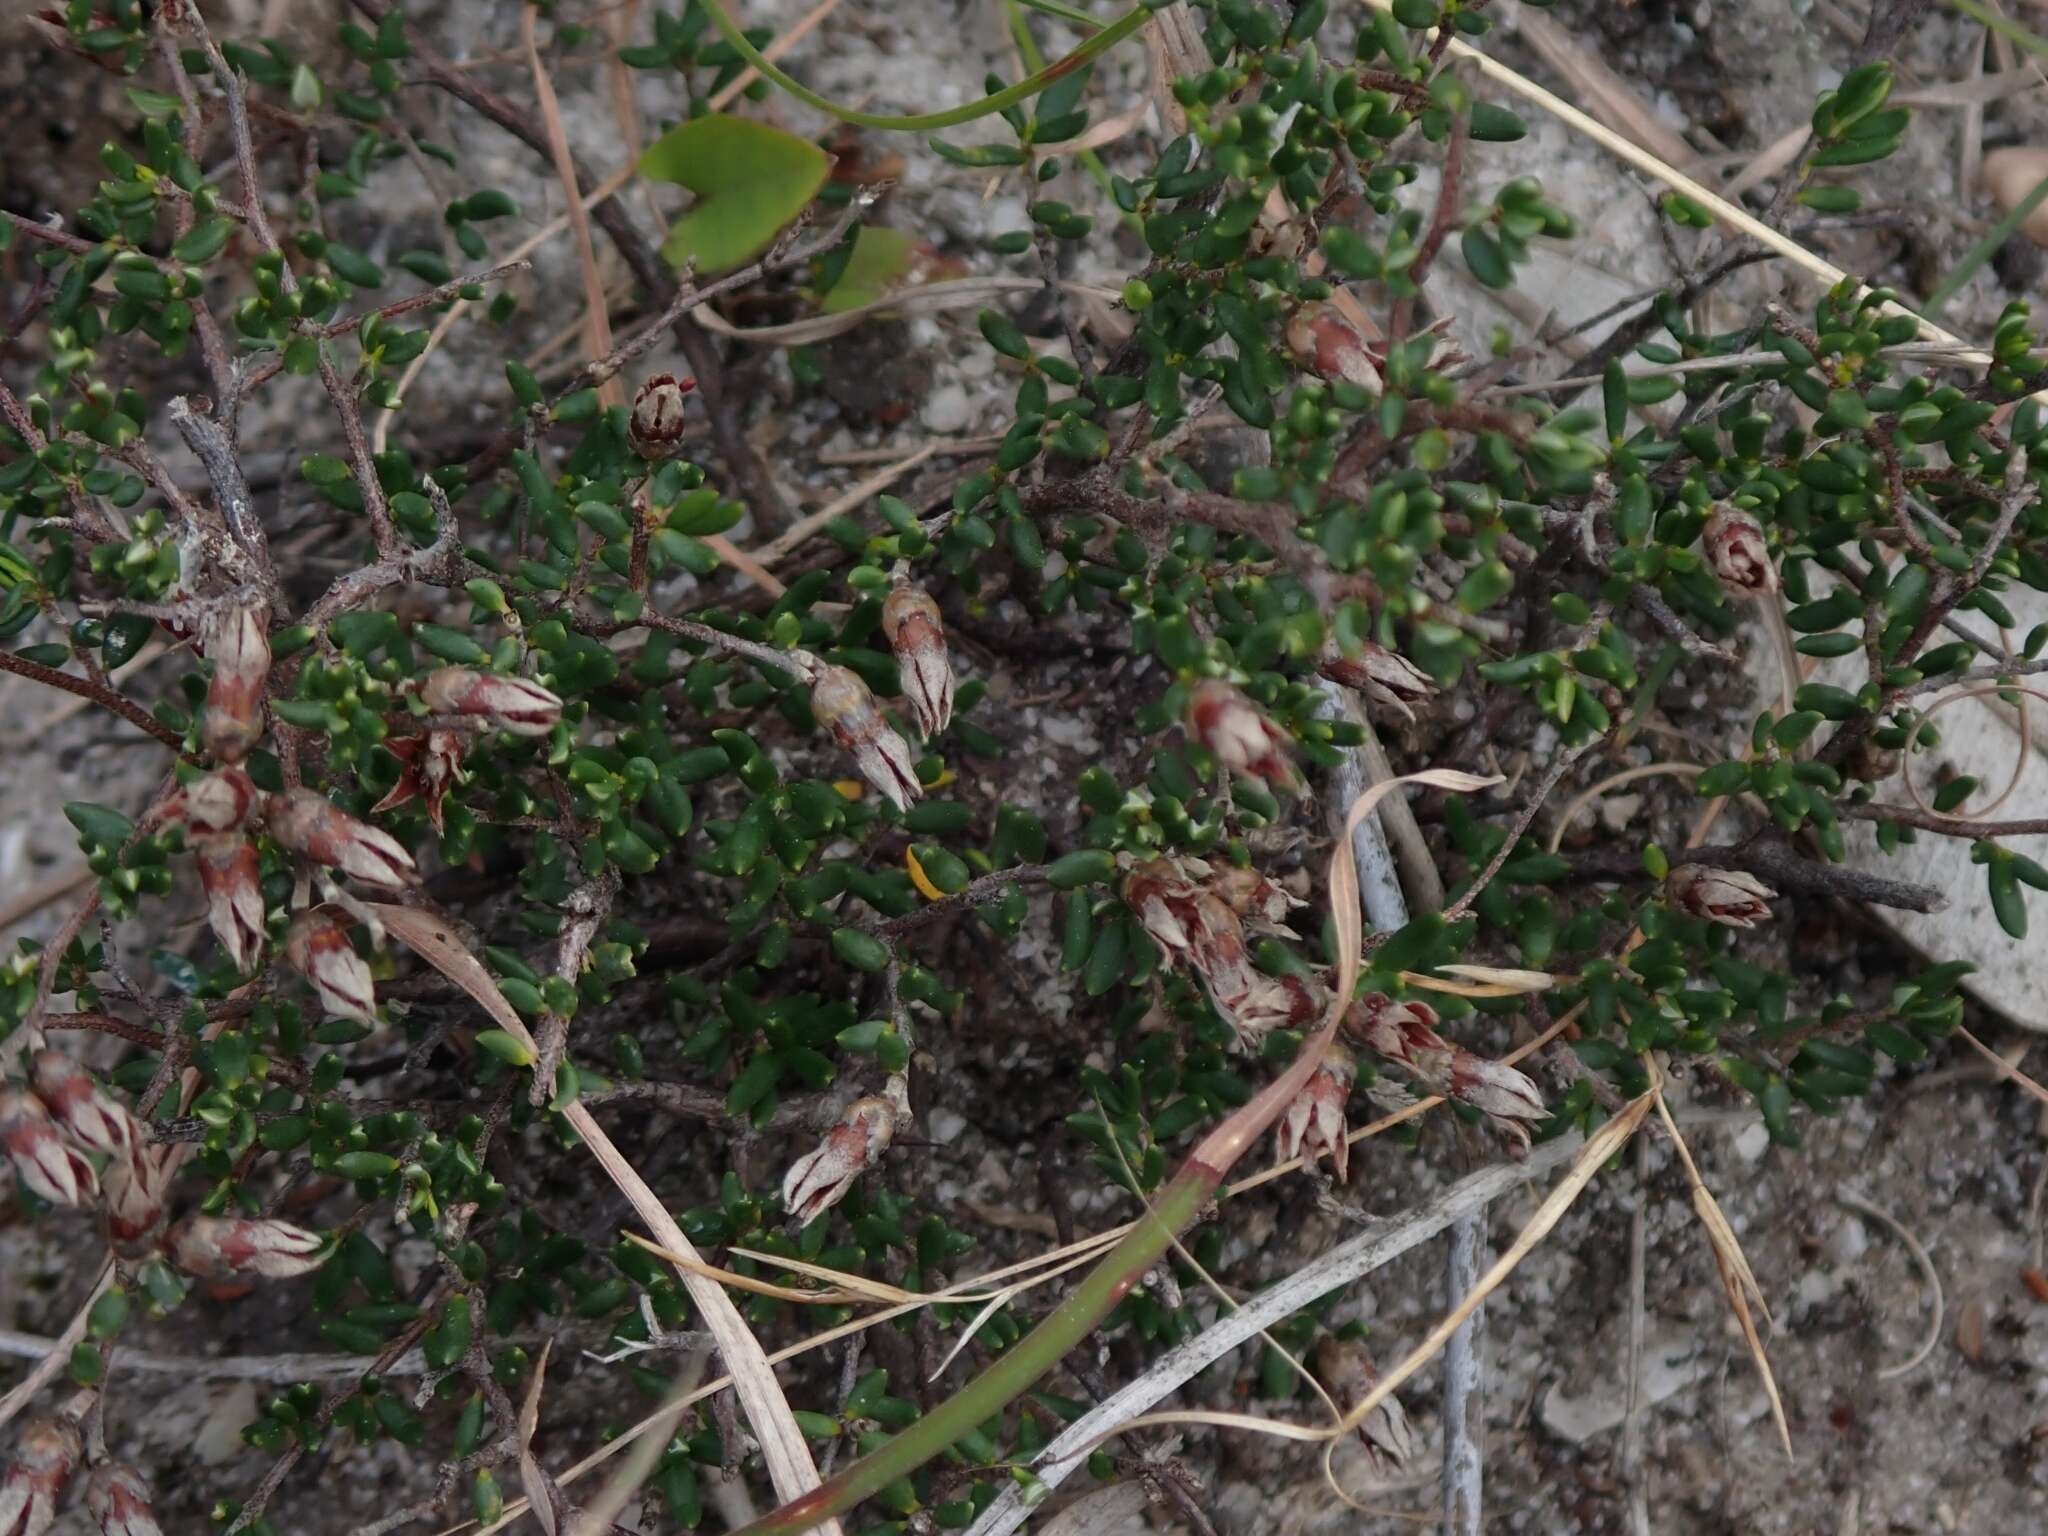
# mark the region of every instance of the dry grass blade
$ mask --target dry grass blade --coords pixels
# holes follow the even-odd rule
[[[1046,286],[1043,280],[990,276],[941,281],[901,289],[876,300],[841,311],[784,323],[747,328],[732,325],[709,304],[695,313],[707,330],[755,345],[796,346],[823,340],[857,327],[872,315],[927,309],[944,309],[973,304],[992,294],[1008,292],[1042,292]],[[1120,291],[1086,283],[1062,281],[1061,290],[1075,294],[1113,300],[1120,297]]]
[[[1351,1407],[1339,1425],[1331,1429],[1308,1429],[1244,1415],[1209,1413],[1169,1413],[1137,1416],[1112,1431],[1119,1434],[1143,1427],[1197,1423],[1251,1429],[1289,1439],[1329,1441],[1351,1431],[1434,1356],[1470,1314],[1486,1300],[1555,1226],[1600,1168],[1637,1131],[1658,1097],[1654,1090],[1632,1101],[1588,1139],[1565,1178],[1548,1196],[1510,1246],[1471,1290],[1400,1363],[1383,1373],[1373,1388]]]
[[[1515,7],[1513,27],[1549,65],[1572,84],[1602,121],[1673,165],[1688,167],[1699,157],[1683,137],[1667,126],[1626,81],[1589,51],[1579,45],[1564,27],[1528,7]]]
[[[886,489],[903,475],[930,459],[939,450],[936,443],[929,444],[896,461],[856,484],[816,511],[804,517],[755,553],[754,558],[764,567],[771,567],[786,558],[833,519],[852,511],[872,496]]]
[[[1473,997],[1495,997],[1525,995],[1545,991],[1559,984],[1564,978],[1544,971],[1473,964],[1447,963],[1438,967],[1461,979],[1463,985],[1415,973],[1401,972],[1402,981],[1421,987]]]
[[[530,1],[521,8],[521,36],[556,172],[566,198],[571,226],[575,235],[586,305],[584,321],[587,353],[592,358],[605,358],[612,350],[611,328],[602,277],[599,271],[587,213],[583,205],[572,156],[556,93],[538,48],[536,26],[538,7]],[[621,386],[615,378],[603,381],[599,396],[607,407],[621,402]]]
[[[701,1363],[692,1366],[654,1417],[650,1433],[637,1438],[624,1463],[594,1499],[571,1522],[572,1536],[608,1536],[620,1528],[614,1523],[636,1491],[651,1477],[668,1448],[692,1395],[691,1383],[701,1372]]]
[[[1620,158],[1706,208],[1723,223],[1752,238],[1829,285],[1852,281],[1857,295],[1869,291],[1864,284],[1658,156],[1622,136],[1518,72],[1462,40],[1452,37],[1447,44],[1451,57],[1471,60],[1484,74],[1597,143]],[[1992,357],[1895,302],[1886,301],[1881,313],[1913,319],[1923,337],[1955,345],[1964,359],[1979,366],[1994,366]],[[1378,9],[1389,10],[1393,0],[1370,0]]]
[[[1994,1051],[1966,1028],[1957,1025],[1956,1033],[1993,1067],[1998,1080],[2012,1082],[2038,1101],[2048,1105],[2048,1089]]]
[[[1660,1082],[1653,1092],[1659,1113],[1679,1154],[1691,1187],[1693,1207],[1707,1236],[1722,1285],[1760,1375],[1786,1455],[1791,1460],[1794,1454],[1780,1394],[1750,1308],[1752,1300],[1768,1324],[1771,1315],[1739,1242],[1714,1197],[1706,1187],[1673,1116],[1664,1101]]]
[[[1938,1272],[1929,1253],[1917,1237],[1887,1210],[1850,1191],[1837,1191],[1837,1203],[1884,1226],[1896,1236],[1912,1256],[1926,1286],[1932,1303],[1927,1328],[1919,1345],[1906,1360],[1877,1370],[1878,1380],[1889,1380],[1911,1373],[1927,1359],[1939,1342],[1945,1313],[1945,1299]]]
[[[519,1475],[530,1507],[547,1536],[557,1536],[557,1518],[547,1479],[531,1449],[531,1442],[538,1425],[539,1411],[553,1340],[544,1345],[518,1413],[517,1434]]]
[[[708,1329],[715,1337],[740,1401],[759,1443],[779,1498],[801,1497],[819,1484],[816,1466],[763,1350],[721,1286],[685,1270],[680,1278]],[[500,1027],[538,1054],[530,1033],[481,965],[453,936],[445,919],[415,909],[385,904],[368,907],[400,941],[476,1000]],[[657,1196],[624,1158],[586,1106],[577,1103],[563,1114],[648,1227],[674,1252],[695,1256],[695,1249]],[[828,1536],[839,1536],[839,1523],[830,1520],[819,1527]]]

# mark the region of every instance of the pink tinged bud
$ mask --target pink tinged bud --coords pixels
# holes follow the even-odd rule
[[[209,685],[202,734],[204,748],[219,761],[239,763],[263,733],[264,689],[272,660],[267,635],[268,609],[258,605],[230,607],[211,616],[205,627],[201,648],[214,669]]]
[[[1413,706],[1428,701],[1438,692],[1436,682],[1398,653],[1366,641],[1358,657],[1330,656],[1319,665],[1321,676],[1362,693],[1373,706],[1406,721],[1413,721]]]
[[[785,1209],[795,1220],[807,1224],[843,1199],[860,1173],[871,1167],[892,1141],[897,1113],[887,1099],[866,1096],[851,1103],[817,1148],[797,1160],[787,1171],[782,1191]]]
[[[247,773],[236,767],[225,767],[199,778],[166,798],[160,811],[164,820],[184,823],[196,835],[233,832],[244,826],[262,798],[261,792]]]
[[[1276,1126],[1277,1153],[1282,1161],[1299,1156],[1310,1165],[1327,1151],[1338,1183],[1348,1180],[1347,1103],[1356,1075],[1356,1061],[1350,1050],[1333,1042],[1320,1066],[1289,1105]]]
[[[930,738],[949,725],[953,709],[954,681],[938,604],[923,590],[906,585],[894,587],[883,607],[882,626],[898,662],[902,685],[923,736]]]
[[[1272,723],[1235,688],[1224,682],[1212,680],[1196,684],[1189,701],[1186,720],[1189,731],[1231,773],[1260,779],[1279,788],[1292,788],[1296,781],[1290,760],[1291,738]]]
[[[152,1492],[148,1483],[134,1468],[119,1463],[106,1463],[96,1469],[87,1483],[85,1494],[86,1508],[105,1536],[161,1536],[161,1528],[152,1509]]]
[[[1327,380],[1348,382],[1377,395],[1382,390],[1382,374],[1361,333],[1334,305],[1312,301],[1297,308],[1286,329],[1287,344],[1302,368]]]
[[[45,1419],[30,1423],[21,1433],[0,1483],[0,1536],[41,1536],[53,1526],[60,1498],[84,1451],[78,1429],[66,1419]]]
[[[66,1144],[48,1110],[35,1095],[14,1089],[0,1089],[0,1140],[22,1184],[43,1199],[55,1205],[78,1206],[96,1195],[98,1186],[95,1171],[83,1155]]]
[[[193,851],[207,905],[209,924],[239,973],[251,973],[265,943],[265,906],[260,881],[261,865],[254,843],[239,833],[223,833],[198,839]]]
[[[430,674],[421,685],[421,697],[433,712],[485,718],[492,726],[520,737],[546,736],[561,719],[562,701],[557,695],[526,678],[479,671],[461,667],[444,667]]]
[[[376,1021],[374,985],[369,966],[357,953],[348,936],[349,924],[327,907],[308,909],[295,919],[284,942],[287,961],[311,984],[326,1015],[374,1025]]]
[[[159,1150],[140,1143],[110,1162],[101,1183],[109,1243],[118,1257],[133,1261],[146,1256],[155,1246],[154,1238],[162,1222],[165,1167]]]
[[[1548,1113],[1535,1083],[1512,1066],[1478,1057],[1436,1033],[1436,1010],[1418,1002],[1396,1002],[1375,992],[1353,1005],[1345,1020],[1346,1030],[1435,1093],[1471,1106],[1487,1116],[1497,1129],[1525,1148],[1529,1140],[1527,1124],[1544,1119]]]
[[[46,1049],[36,1053],[31,1062],[31,1083],[34,1091],[55,1121],[72,1140],[88,1150],[108,1154],[122,1154],[139,1139],[139,1130],[128,1110],[102,1090],[88,1071],[60,1051]]]
[[[388,834],[342,811],[317,792],[303,787],[267,799],[265,813],[271,834],[288,850],[378,889],[401,891],[417,881],[413,857]]]
[[[814,717],[854,759],[861,775],[902,811],[923,794],[906,742],[887,722],[867,685],[855,672],[841,666],[823,666],[813,684],[810,699]]]
[[[696,387],[694,378],[677,379],[673,374],[663,373],[651,376],[643,382],[636,394],[629,423],[628,434],[631,445],[642,457],[651,461],[665,460],[676,456],[682,445],[686,415],[686,396]]]
[[[1768,902],[1779,894],[1749,873],[1689,863],[1674,868],[1667,877],[1665,893],[1673,906],[1690,915],[1733,928],[1748,929],[1772,916]]]
[[[1421,1441],[1398,1399],[1390,1394],[1360,1423],[1357,1434],[1371,1461],[1375,1476],[1384,1481],[1396,1476],[1421,1453]],[[1366,1398],[1379,1378],[1361,1343],[1327,1334],[1316,1346],[1312,1362],[1326,1389],[1347,1411]]]
[[[399,808],[415,799],[425,799],[429,817],[437,832],[443,831],[444,802],[448,793],[460,780],[464,746],[461,734],[450,730],[433,730],[419,736],[388,739],[383,745],[402,762],[400,777],[391,790],[372,808],[374,814]]]
[[[1769,594],[1779,591],[1779,577],[1770,556],[1763,527],[1753,515],[1730,507],[1717,507],[1706,520],[1701,541],[1709,564],[1718,578],[1729,587],[1750,594]]]
[[[199,1279],[218,1280],[252,1277],[283,1279],[306,1273],[324,1263],[324,1236],[281,1220],[220,1218],[192,1215],[178,1222],[168,1235],[167,1250],[174,1266]]]

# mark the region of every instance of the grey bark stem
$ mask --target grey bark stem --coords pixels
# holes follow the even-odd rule
[[[1478,1308],[1447,1342],[1444,1355],[1442,1494],[1445,1536],[1481,1536],[1482,1509],[1484,1378],[1482,1355],[1484,1340],[1484,1308]],[[1448,1304],[1454,1306],[1476,1286],[1486,1266],[1486,1214],[1482,1207],[1456,1221],[1451,1228],[1446,1265]]]

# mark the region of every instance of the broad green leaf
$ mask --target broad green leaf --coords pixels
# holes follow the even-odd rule
[[[768,246],[819,190],[829,172],[830,158],[813,143],[757,121],[713,113],[681,124],[646,149],[638,169],[647,178],[680,184],[696,194],[697,202],[671,229],[661,251],[678,269],[693,260],[699,273],[716,273],[734,268]]]
[[[860,307],[883,298],[903,281],[909,270],[916,243],[910,233],[885,226],[864,226],[857,232],[854,248],[837,282],[824,294],[820,306],[825,313],[835,313]]]

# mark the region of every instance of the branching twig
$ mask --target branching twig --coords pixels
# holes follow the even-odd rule
[[[1787,893],[1836,897],[1921,913],[1941,912],[1948,904],[1947,896],[1932,886],[1892,880],[1843,866],[1806,858],[1778,844],[1755,842],[1733,847],[1702,847],[1685,849],[1681,861],[1752,873]],[[1646,878],[1639,851],[1623,845],[1569,856],[1577,873],[1597,878]],[[1840,813],[1848,816],[1855,808],[1843,806]]]
[[[183,738],[132,701],[111,688],[0,650],[0,669],[89,700],[125,720],[175,752],[182,754],[185,749]]]

